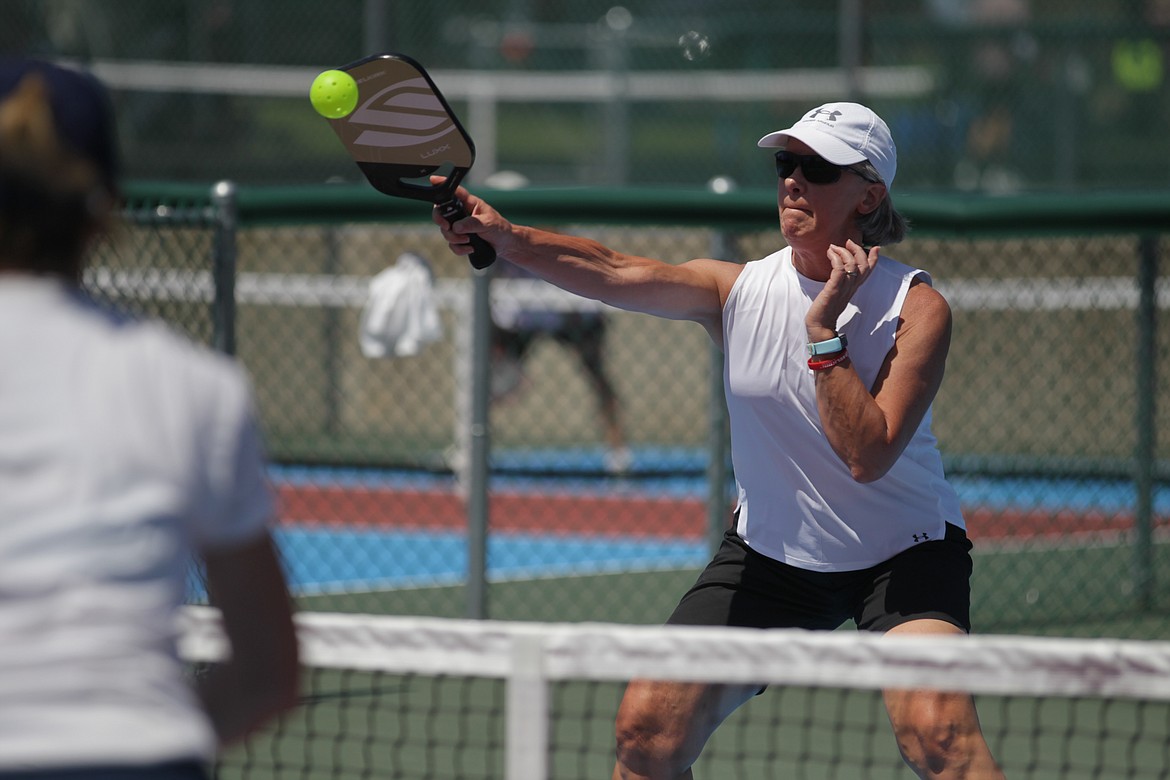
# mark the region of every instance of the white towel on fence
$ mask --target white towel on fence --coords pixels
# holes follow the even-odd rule
[[[395,265],[382,271],[371,280],[368,298],[362,313],[359,337],[362,354],[369,358],[401,357],[417,355],[423,345],[442,339],[442,326],[433,291],[433,274],[426,260],[412,253],[404,253],[398,257]]]

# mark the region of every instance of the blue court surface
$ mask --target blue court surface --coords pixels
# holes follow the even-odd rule
[[[295,592],[305,595],[461,584],[469,570],[466,536],[458,533],[282,528],[276,533]],[[572,536],[541,536],[509,533],[492,535],[487,541],[487,568],[490,581],[512,581],[553,576],[577,576],[635,570],[640,571],[695,567],[705,564],[706,550],[702,542],[683,540],[657,540]]]

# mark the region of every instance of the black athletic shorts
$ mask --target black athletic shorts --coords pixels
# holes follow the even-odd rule
[[[970,631],[970,606],[971,544],[962,528],[947,523],[944,539],[918,544],[874,567],[857,571],[837,572],[808,571],[777,561],[748,548],[732,527],[725,535],[719,550],[692,587],[682,598],[667,623],[682,625],[718,625],[765,628],[835,629],[853,618],[859,629],[883,632],[914,619],[939,619]]]

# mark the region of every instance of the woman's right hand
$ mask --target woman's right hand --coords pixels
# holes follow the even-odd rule
[[[457,255],[468,256],[475,250],[471,243],[471,236],[476,235],[492,246],[498,254],[502,254],[500,243],[502,239],[511,233],[512,225],[485,201],[470,193],[466,188],[460,186],[455,189],[454,198],[463,204],[466,216],[451,223],[444,217],[437,205],[432,212],[432,220],[440,229],[452,252]],[[431,177],[434,184],[440,184],[445,180],[441,177]]]

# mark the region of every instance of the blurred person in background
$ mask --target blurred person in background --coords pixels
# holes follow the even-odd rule
[[[746,264],[699,258],[677,265],[615,251],[597,242],[512,224],[482,199],[458,188],[469,216],[449,225],[436,210],[433,218],[456,255],[471,254],[470,235],[479,235],[505,259],[571,292],[631,311],[701,323],[724,355],[724,382],[731,423],[731,446],[738,493],[735,520],[715,556],[668,620],[672,624],[832,630],[852,619],[859,629],[900,636],[924,634],[960,637],[970,631],[971,548],[957,496],[945,477],[930,423],[932,403],[942,381],[952,328],[951,311],[926,272],[881,255],[881,246],[901,241],[908,227],[888,196],[897,168],[897,150],[884,120],[856,103],[830,103],[811,110],[789,129],[767,133],[757,144],[775,151],[780,229],[788,247]],[[629,684],[617,716],[617,778],[686,778],[711,734],[731,712],[762,691],[760,686],[641,680]],[[909,766],[922,778],[1002,778],[1002,773],[987,747],[971,696],[952,692],[888,690],[884,698],[898,747]]]
[[[116,140],[109,96],[95,78],[43,62],[7,59],[0,62],[0,460],[0,778],[87,779],[206,778],[218,750],[244,737],[295,703],[298,689],[298,654],[289,595],[269,529],[275,508],[247,378],[239,366],[156,325],[107,311],[87,297],[80,286],[89,250],[109,229],[118,197]],[[211,603],[220,609],[232,656],[192,685],[176,650],[177,620],[195,557],[203,566]]]
[[[513,399],[526,388],[525,364],[533,347],[541,340],[547,338],[575,354],[597,401],[606,447],[604,467],[611,474],[624,474],[632,466],[632,453],[628,447],[621,417],[620,403],[605,361],[606,314],[599,309],[571,310],[525,306],[511,301],[504,294],[493,303],[491,339],[492,353],[491,394],[493,403],[503,403]],[[539,280],[534,275],[508,262],[500,262],[496,269],[496,279]]]
[[[1024,186],[1025,172],[1020,169],[1020,160],[1025,158],[1029,134],[1020,130],[1034,123],[1028,113],[1032,108],[1026,94],[1027,80],[1022,74],[1036,71],[1041,54],[1039,42],[1031,30],[1032,13],[1031,0],[927,0],[926,7],[930,17],[945,27],[960,29],[963,35],[952,51],[958,60],[949,77],[954,80],[945,92],[957,101],[964,136],[962,152],[953,172],[953,185],[960,190],[1007,194],[1019,191]]]
[[[506,283],[511,279],[544,287],[548,285],[531,272],[508,262],[500,262],[494,268],[495,279],[505,281],[503,292],[493,293],[491,339],[491,399],[493,403],[506,404],[517,398],[530,384],[524,368],[533,348],[543,339],[549,339],[575,355],[585,373],[585,378],[596,400],[606,450],[603,461],[604,469],[613,476],[627,474],[633,466],[633,454],[628,445],[620,401],[605,357],[608,317],[599,303],[587,302],[586,306],[569,309],[553,306],[526,305],[522,300],[508,294]],[[518,171],[503,170],[493,172],[483,181],[486,187],[499,190],[518,190],[529,186],[529,179]]]

